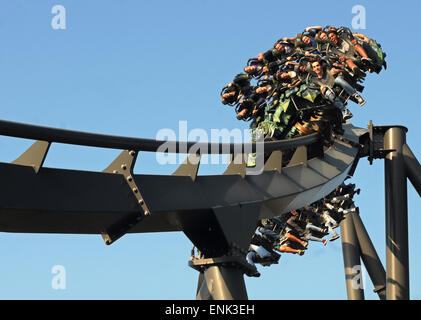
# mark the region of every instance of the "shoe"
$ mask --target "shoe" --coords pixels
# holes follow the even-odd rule
[[[355,98],[358,102],[360,105],[361,106],[365,105],[366,103],[365,99],[364,99],[357,93],[356,92],[353,96],[353,98]]]
[[[257,272],[253,274],[252,273],[251,277],[259,277],[262,275],[258,272]]]
[[[303,250],[299,250],[298,253],[300,256],[304,255],[305,251]]]
[[[362,71],[362,70],[357,67],[353,68],[355,69],[352,69],[353,72],[356,77],[360,78],[364,78],[366,77],[366,73]]]
[[[327,243],[327,240],[325,239],[323,239],[322,242],[325,247]]]
[[[344,112],[343,116],[343,120],[345,121],[353,117],[353,114],[347,109],[345,109]]]
[[[370,69],[373,68],[373,60],[370,58],[369,57],[365,58],[363,57],[361,60],[361,61],[365,67]]]
[[[329,241],[333,241],[339,238],[341,236],[338,235],[333,236],[330,240],[329,238]]]
[[[307,249],[308,243],[309,242],[305,241],[301,244],[305,249]]]

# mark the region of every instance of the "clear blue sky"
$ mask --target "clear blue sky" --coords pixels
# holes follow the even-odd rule
[[[245,129],[248,124],[236,120],[232,109],[220,103],[219,92],[244,66],[248,58],[269,49],[280,36],[293,36],[307,26],[318,25],[352,26],[354,4],[366,7],[366,29],[360,31],[380,42],[387,53],[388,69],[380,74],[368,74],[364,95],[368,103],[362,108],[355,104],[351,105],[354,125],[366,127],[371,118],[378,125],[398,124],[408,126],[408,143],[417,157],[421,160],[419,82],[421,72],[419,31],[414,25],[419,19],[420,4],[415,1],[398,2],[374,1],[264,1],[183,1],[37,0],[7,0],[0,3],[0,119],[77,130],[126,136],[154,138],[161,128],[170,128],[177,132],[179,120],[188,120],[188,128],[219,129]],[[81,235],[13,234],[1,233],[0,238],[0,299],[194,299],[198,273],[187,266],[191,245],[188,239],[181,233],[127,235],[112,245],[106,247],[100,235]],[[309,250],[303,257],[283,254],[278,265],[260,268],[261,278],[245,278],[250,299],[346,299],[341,243],[337,241],[324,246],[310,242]],[[360,162],[353,181],[363,190],[356,200],[361,209],[361,215],[383,262],[385,258],[383,161],[378,160],[371,167],[365,159]],[[120,151],[52,144],[45,165],[51,167],[102,171]],[[421,298],[421,258],[418,245],[421,240],[420,199],[409,183],[408,188],[409,211],[411,299]],[[0,162],[9,162],[18,157],[33,141],[0,137]],[[170,174],[176,167],[157,165],[154,154],[139,154],[135,173]],[[50,11],[55,4],[66,8],[66,30],[55,30],[50,26],[54,15]],[[51,285],[53,277],[51,270],[54,265],[63,265],[66,271],[66,290],[54,290]],[[200,168],[200,174],[214,174],[223,171],[222,166],[207,166]],[[366,298],[376,299],[371,282],[366,278]]]

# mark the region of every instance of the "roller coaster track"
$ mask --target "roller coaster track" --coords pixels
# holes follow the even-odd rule
[[[183,149],[180,142],[161,141],[96,134],[37,126],[0,120],[0,135],[36,140],[32,146],[12,163],[0,163],[0,232],[32,233],[101,234],[106,244],[112,243],[127,233],[182,231],[202,253],[203,259],[198,262],[190,262],[190,266],[200,271],[197,298],[236,299],[247,298],[243,275],[253,271],[244,258],[259,219],[274,217],[317,201],[327,195],[340,185],[348,175],[352,175],[359,158],[366,155],[370,131],[345,124],[343,136],[335,138],[330,146],[324,147],[318,134],[280,141],[264,143],[264,152],[268,157],[260,174],[248,175],[244,153],[258,150],[257,143],[243,145],[216,143],[204,143],[187,142],[187,149]],[[49,168],[42,166],[52,143],[60,143],[118,149],[123,151],[103,172],[96,172]],[[183,164],[171,175],[134,174],[133,169],[139,152],[157,152],[164,143],[174,147],[166,151],[178,153],[196,146],[196,152],[192,152]],[[223,175],[197,175],[201,156],[205,153],[230,153],[232,160]],[[209,290],[209,278],[223,277],[226,283]],[[286,167],[282,164],[282,153],[288,150],[295,150]]]
[[[318,134],[284,141],[264,143],[266,152],[299,147],[288,166],[280,168],[281,155],[273,151],[273,157],[267,161],[263,174],[244,177],[245,163],[229,165],[225,174],[214,176],[196,176],[198,165],[185,163],[171,176],[139,174],[132,173],[137,151],[156,151],[165,141],[110,136],[34,126],[4,121],[0,121],[0,134],[10,136],[38,140],[26,154],[32,154],[32,158],[12,163],[0,163],[0,192],[3,196],[0,205],[0,232],[105,234],[112,227],[131,215],[139,216],[139,200],[143,201],[147,218],[131,227],[127,232],[145,232],[186,231],[189,227],[190,216],[201,220],[213,209],[261,203],[260,218],[269,218],[316,201],[334,190],[346,177],[358,153],[358,148],[346,142],[338,140],[319,157],[307,160],[306,147],[320,143]],[[127,150],[122,152],[122,158],[127,154],[127,159],[115,159],[122,162],[117,169],[93,172],[47,168],[42,167],[49,145],[54,142]],[[347,134],[356,142],[367,132],[347,126]],[[217,148],[209,145],[208,149],[221,154],[225,149],[232,153],[236,145],[217,144]],[[128,176],[137,192],[131,192],[129,183],[123,183]],[[26,190],[30,190],[23,199],[21,195],[22,181]],[[127,168],[122,170],[123,161]],[[195,144],[190,142],[188,148]]]

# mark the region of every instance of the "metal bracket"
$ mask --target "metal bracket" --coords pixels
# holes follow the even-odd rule
[[[178,168],[172,175],[177,176],[188,176],[194,181],[196,179],[200,163],[201,155],[199,154],[190,154],[186,159]]]
[[[247,163],[245,158],[245,154],[239,153],[234,155],[230,154],[230,162],[225,172],[224,171],[224,175],[239,175],[243,178],[245,178],[246,174],[246,167]]]
[[[369,151],[368,160],[371,166],[374,159],[383,159],[391,152],[396,151],[393,149],[384,149],[384,136],[387,130],[390,129],[390,126],[374,126],[371,119],[368,126],[369,134]]]
[[[282,157],[283,155],[281,151],[277,150],[273,152],[272,153],[266,162],[264,166],[264,171],[276,171],[280,173],[281,173],[282,167]]]
[[[299,148],[298,146],[287,166],[288,167],[296,165],[301,164],[304,166],[307,166],[307,146],[300,146]]]
[[[251,265],[246,261],[245,257],[237,256],[220,256],[222,257],[213,258],[193,259],[189,260],[188,265],[192,268],[202,273],[206,268],[217,265],[218,266],[238,268],[239,269],[249,276],[253,275],[257,272],[257,268]]]
[[[50,142],[42,141],[37,141],[29,147],[22,155],[11,163],[21,165],[33,167],[36,174],[38,173],[42,166],[44,162],[50,146]]]
[[[376,286],[373,290],[373,292],[378,294],[383,292],[383,290],[385,295],[386,286]]]
[[[134,151],[129,151],[125,150],[102,172],[118,174],[123,176],[129,188],[131,193],[135,198],[140,211],[126,216],[113,225],[109,227],[106,231],[101,234],[106,244],[109,245],[127,233],[129,229],[142,220],[146,216],[150,214],[150,212],[133,178],[133,171],[138,152]]]

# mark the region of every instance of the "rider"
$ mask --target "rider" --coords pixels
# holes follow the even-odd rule
[[[349,118],[351,117],[350,113],[345,107],[342,101],[337,97],[335,93],[332,89],[335,84],[343,88],[352,98],[356,99],[362,107],[366,102],[357,92],[339,73],[343,72],[344,70],[332,67],[332,68],[323,67],[320,58],[311,63],[311,67],[316,76],[312,80],[314,83],[320,86],[321,92],[325,97],[342,111],[344,112],[344,116]]]
[[[345,28],[341,28],[340,33],[335,27],[327,27],[327,33],[329,41],[331,45],[329,51],[337,55],[346,62],[346,64],[352,71],[356,77],[363,78],[366,74],[357,66],[356,61],[356,52],[360,55],[361,59],[366,65],[370,65],[372,61],[368,56],[362,46],[358,44],[357,40],[353,37],[352,33]]]

